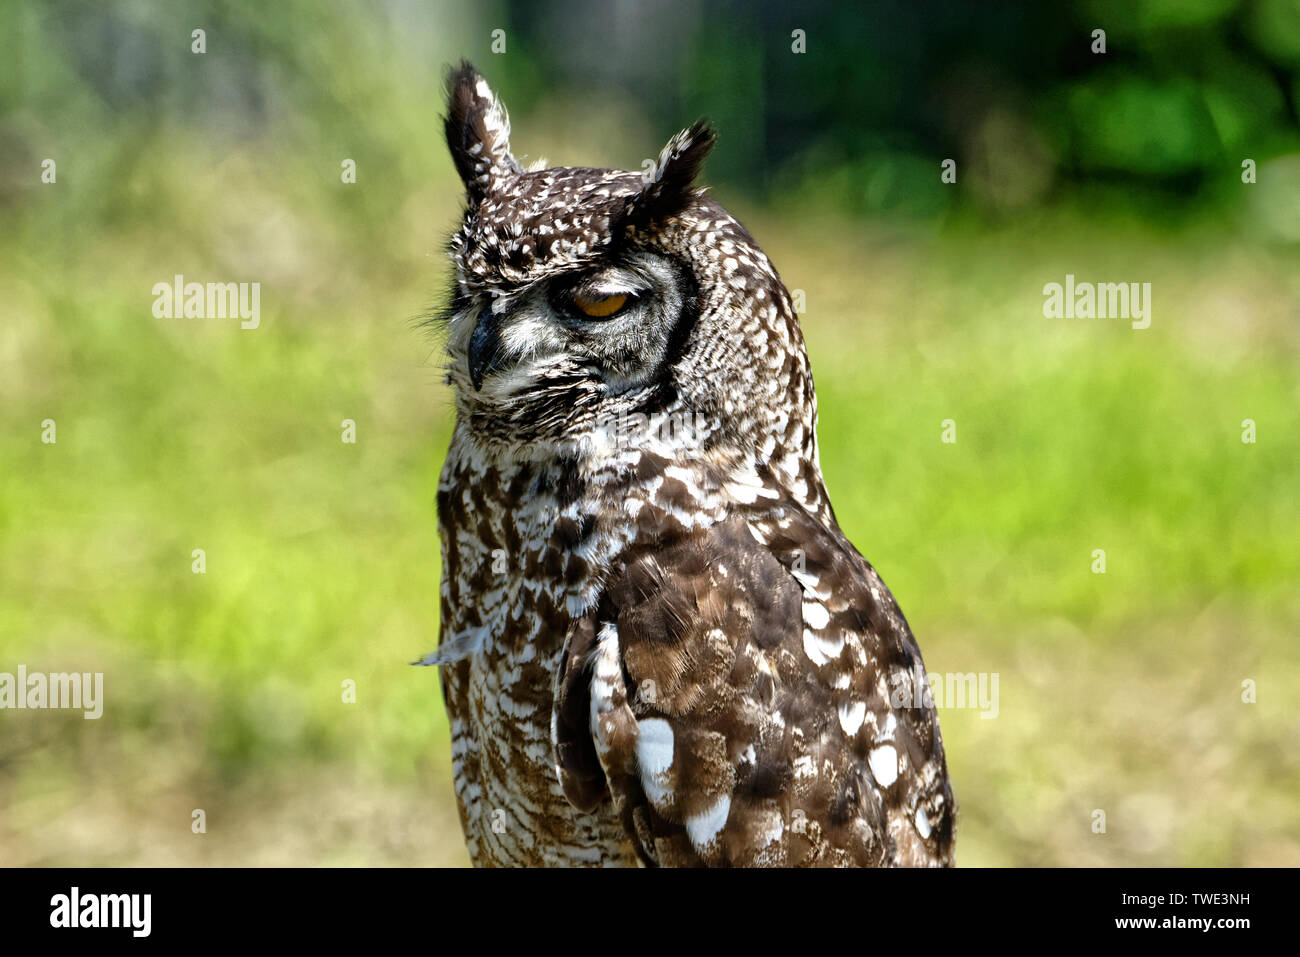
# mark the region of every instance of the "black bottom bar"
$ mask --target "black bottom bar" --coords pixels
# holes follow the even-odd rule
[[[6,944],[28,939],[84,945],[200,942],[207,945],[277,942],[336,947],[351,940],[371,944],[398,933],[454,946],[448,931],[480,934],[495,947],[517,934],[531,946],[553,946],[558,935],[576,934],[575,942],[611,932],[634,939],[679,924],[738,941],[778,929],[830,944],[827,936],[911,942],[919,948],[966,934],[985,943],[1107,939],[1186,944],[1192,937],[1230,948],[1260,929],[1282,931],[1294,892],[1295,870],[988,870],[856,872],[581,872],[310,869],[259,870],[67,869],[0,870],[0,913]]]

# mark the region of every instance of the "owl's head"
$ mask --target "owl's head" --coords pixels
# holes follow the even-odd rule
[[[650,437],[646,441],[693,442],[703,451],[724,456],[739,449],[761,457],[812,456],[815,408],[807,358],[787,292],[767,258],[742,226],[693,182],[716,137],[702,121],[672,137],[647,172],[568,167],[523,170],[511,153],[507,113],[484,79],[466,62],[449,75],[445,131],[452,158],[465,187],[466,211],[448,246],[456,276],[448,310],[448,380],[456,389],[460,420],[477,442],[516,454],[581,455],[607,439],[610,423],[685,417],[704,426]]]

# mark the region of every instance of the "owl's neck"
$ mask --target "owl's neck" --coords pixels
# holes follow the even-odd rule
[[[624,413],[569,441],[558,443],[521,443],[485,442],[462,421],[455,430],[447,468],[459,472],[462,480],[477,481],[500,490],[499,507],[506,512],[529,510],[541,515],[566,516],[590,526],[596,516],[634,516],[640,501],[655,505],[666,504],[687,527],[719,521],[738,506],[761,510],[768,504],[797,505],[826,522],[834,522],[818,462],[814,425],[789,424],[781,444],[771,439],[754,448],[742,447],[721,434],[718,420],[698,411],[648,414]]]

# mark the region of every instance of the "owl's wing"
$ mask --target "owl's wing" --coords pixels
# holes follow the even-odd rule
[[[950,865],[954,808],[936,715],[927,695],[919,651],[902,615],[879,577],[842,536],[796,506],[759,519],[737,516],[714,526],[630,549],[597,608],[571,627],[557,684],[554,733],[559,774],[568,798],[579,808],[593,808],[608,791],[644,861],[665,865]]]

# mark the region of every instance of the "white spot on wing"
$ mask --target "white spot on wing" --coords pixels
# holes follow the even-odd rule
[[[842,637],[832,639],[823,637],[806,628],[803,633],[803,646],[806,654],[813,663],[819,666],[825,665],[831,660],[839,656],[843,649],[844,642]]]
[[[686,818],[685,824],[688,836],[695,849],[702,849],[711,844],[725,825],[729,814],[731,800],[730,795],[724,794],[705,810]]]
[[[839,705],[839,718],[841,726],[846,736],[853,737],[862,725],[865,719],[866,711],[866,704],[857,700]]]
[[[805,624],[810,628],[817,630],[824,629],[829,622],[829,612],[822,604],[814,602],[805,602],[802,607]]]
[[[808,591],[812,591],[816,590],[819,584],[819,577],[814,574],[796,569],[792,569],[792,574],[799,582],[804,589]]]
[[[918,834],[924,839],[928,839],[931,834],[931,826],[925,809],[921,807],[917,809],[915,817],[915,824]]]
[[[898,777],[898,755],[894,745],[882,745],[869,752],[868,763],[874,778],[880,786],[886,788],[892,785]]]
[[[637,754],[638,764],[643,774],[658,774],[666,772],[672,764],[674,743],[672,728],[666,720],[658,718],[649,718],[638,723],[639,734],[637,744]]]
[[[638,723],[637,758],[643,788],[649,801],[658,807],[671,803],[673,796],[669,770],[673,762],[674,741],[672,728],[665,719],[649,718]]]

